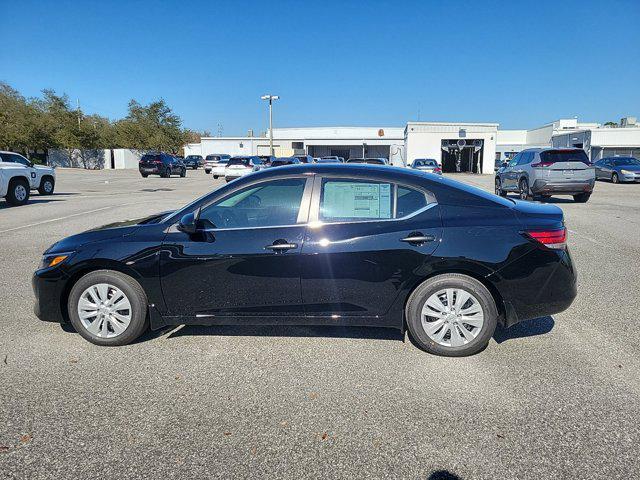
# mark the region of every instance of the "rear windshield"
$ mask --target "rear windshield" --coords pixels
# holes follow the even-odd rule
[[[251,164],[251,159],[249,158],[232,158],[228,160],[227,165],[230,166],[235,165],[239,165],[250,166]],[[254,163],[260,163],[258,162],[254,160]]]
[[[205,160],[216,161],[220,160],[220,157],[216,155],[207,155]]]
[[[367,159],[364,161],[368,164],[384,165],[386,163],[382,160],[378,159]]]
[[[156,154],[157,155],[151,154],[146,154],[141,157],[141,161],[150,161],[161,160],[161,156]]]
[[[589,160],[584,150],[550,150],[541,152],[540,155],[541,160],[546,163],[567,162],[580,162],[584,163],[588,165],[590,164]]]

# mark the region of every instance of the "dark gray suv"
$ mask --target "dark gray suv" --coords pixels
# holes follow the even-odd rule
[[[595,171],[583,149],[575,148],[536,148],[524,150],[516,155],[511,161],[503,164],[496,174],[495,183],[495,191],[497,195],[504,196],[509,192],[517,192],[522,200],[530,200],[536,197],[548,198],[554,195],[571,195],[576,202],[583,203],[588,201],[594,188],[595,180]]]

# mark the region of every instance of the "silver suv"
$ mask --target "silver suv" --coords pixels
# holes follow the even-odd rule
[[[528,200],[538,197],[547,198],[553,195],[571,195],[576,202],[583,203],[588,201],[594,188],[595,180],[595,172],[584,150],[577,148],[537,148],[524,150],[516,155],[511,161],[502,164],[501,168],[497,171],[495,181],[495,191],[497,195],[506,196],[507,192],[518,192],[521,199]]]

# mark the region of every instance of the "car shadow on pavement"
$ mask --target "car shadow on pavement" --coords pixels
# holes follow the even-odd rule
[[[42,199],[38,198],[30,198],[26,204],[24,205],[27,206],[33,204],[41,204],[53,202],[63,202],[64,200],[63,199],[43,198]],[[11,208],[20,208],[19,206],[17,207],[9,205],[6,201],[0,201],[0,209]]]
[[[186,325],[180,328],[173,329],[167,338],[175,338],[183,336],[224,336],[293,337],[311,337],[363,339],[398,340],[402,341],[403,336],[400,330],[388,328],[339,326],[304,326],[282,325],[239,325],[205,326]]]
[[[495,341],[499,344],[512,339],[542,335],[549,333],[554,328],[555,322],[552,316],[547,316],[521,322],[508,328],[505,328],[499,325],[497,327],[493,337]]]
[[[427,480],[462,480],[462,478],[448,470],[438,470],[431,473],[427,478]]]

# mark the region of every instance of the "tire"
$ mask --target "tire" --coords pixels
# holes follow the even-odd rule
[[[501,181],[499,177],[496,177],[495,182],[495,194],[501,196],[501,197],[505,197],[507,196],[507,192],[501,188]]]
[[[148,174],[141,174],[142,178],[147,178],[148,176]]]
[[[164,172],[163,177],[164,178],[170,178],[172,174],[172,169],[169,167],[167,167]]]
[[[612,183],[616,184],[620,183],[618,174],[615,171],[612,175],[611,179]]]
[[[589,193],[580,193],[582,194],[573,195],[573,198],[576,203],[586,203],[589,199],[591,195],[590,191]]]
[[[180,176],[181,177],[183,178],[186,177],[186,168],[182,168],[184,169],[181,169]]]
[[[205,169],[205,173],[208,174],[212,173],[211,172],[211,170],[209,169]]]
[[[54,191],[55,187],[55,179],[50,176],[44,176],[41,181],[38,191],[40,195],[52,195]]]
[[[532,198],[531,194],[530,194],[528,182],[526,178],[522,178],[519,183],[519,195],[521,200],[531,200]]]
[[[30,195],[30,188],[29,184],[27,180],[23,178],[13,178],[9,183],[7,193],[5,198],[8,203],[13,206],[20,206],[25,204],[28,202]]]
[[[218,178],[218,175],[214,175],[213,178],[216,179]]]
[[[429,353],[442,356],[459,357],[473,355],[486,347],[494,333],[497,324],[498,312],[495,302],[491,294],[483,284],[471,277],[460,274],[453,273],[439,275],[426,280],[413,291],[408,300],[405,310],[405,316],[408,329],[412,337],[419,346]],[[457,322],[448,325],[444,323],[442,329],[436,329],[430,336],[425,329],[425,325],[435,324],[441,321],[425,315],[423,323],[423,309],[433,313],[433,309],[425,304],[435,295],[444,291],[445,297],[447,289],[463,291],[472,296],[460,306],[470,311],[474,308],[480,307],[482,315],[481,326],[477,327],[466,324],[457,317],[450,321]],[[470,320],[475,318],[474,323],[480,321],[476,313],[465,317]],[[445,329],[444,338],[440,341],[433,338],[441,334]],[[451,335],[455,331],[460,338],[455,342]],[[459,297],[455,294],[453,305],[456,308],[455,301]],[[466,329],[467,335],[463,335],[462,328]],[[450,344],[464,342],[458,346]],[[449,345],[445,345],[447,336]]]
[[[116,271],[108,270],[98,270],[89,273],[80,278],[74,285],[70,293],[67,304],[70,321],[77,332],[88,341],[97,345],[106,346],[119,346],[128,344],[132,342],[148,329],[147,298],[141,286],[131,277]],[[81,320],[78,310],[79,303],[83,297],[88,302],[93,296],[94,302],[100,299],[99,292],[106,293],[106,302],[121,294],[129,301],[129,308],[118,309],[115,313],[123,317],[129,317],[129,323],[124,328],[122,323],[110,315],[108,309],[104,311],[107,318],[95,316]],[[92,294],[87,294],[87,290],[98,284],[110,286],[106,290],[102,288]],[[118,333],[116,326],[124,330]],[[116,301],[116,305],[123,303]],[[89,307],[87,311],[94,311]]]

